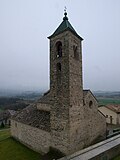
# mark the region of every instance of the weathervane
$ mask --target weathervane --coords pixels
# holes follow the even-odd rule
[[[66,17],[63,17],[63,20],[68,20],[66,9],[67,10],[66,6],[65,5],[64,12],[64,16]]]
[[[67,9],[65,5],[64,10],[65,14]]]

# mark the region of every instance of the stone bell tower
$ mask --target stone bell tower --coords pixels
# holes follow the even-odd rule
[[[83,93],[82,70],[82,40],[83,40],[76,32],[68,20],[67,14],[65,11],[63,21],[56,30],[50,37],[48,37],[50,40],[50,91],[53,96],[55,101],[53,106],[51,108],[51,139],[52,147],[57,149],[61,151],[66,154],[73,152],[82,146],[82,137],[81,130],[83,130],[81,123],[83,123],[84,116],[83,111]]]

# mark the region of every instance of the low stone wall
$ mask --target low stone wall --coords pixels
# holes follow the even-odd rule
[[[18,140],[25,145],[30,148],[40,153],[47,153],[49,151],[50,141],[50,132],[47,132],[43,130],[36,128],[29,126],[31,125],[27,125],[14,121],[15,120],[11,120],[11,134],[14,138]]]
[[[64,157],[58,160],[110,160],[115,157],[119,155],[120,155],[120,135],[118,135],[114,137],[101,142],[91,146],[87,148],[77,152],[69,156]]]

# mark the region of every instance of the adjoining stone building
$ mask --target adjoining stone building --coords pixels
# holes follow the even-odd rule
[[[63,21],[52,35],[49,37],[50,41],[50,90],[40,99],[35,104],[24,109],[18,114],[12,118],[11,123],[11,132],[13,137],[14,137],[24,144],[36,151],[45,153],[49,151],[50,147],[51,147],[60,151],[67,155],[83,148],[92,144],[98,141],[105,139],[106,135],[106,122],[105,118],[98,110],[98,104],[96,99],[90,90],[83,90],[82,69],[82,39],[76,32],[68,20],[66,11],[64,15]]]
[[[99,108],[99,111],[103,113],[106,118],[106,123],[109,124],[118,125],[119,127],[120,123],[120,105],[114,104],[110,104],[108,105],[107,105],[103,106],[105,105],[99,106],[98,110]]]

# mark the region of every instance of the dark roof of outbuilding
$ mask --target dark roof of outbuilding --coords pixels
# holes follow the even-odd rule
[[[78,35],[75,30],[72,26],[68,20],[67,14],[65,11],[64,15],[65,15],[62,22],[52,35],[47,38],[51,38],[67,30],[69,30],[79,38],[82,40],[84,39]]]
[[[37,106],[29,106],[27,107],[21,111],[16,115],[12,117],[12,119],[18,122],[20,122],[24,124],[30,125],[30,126],[38,128],[46,131],[50,131],[50,112],[38,110],[36,107]]]
[[[7,111],[1,111],[0,114],[0,121],[7,119],[10,117],[10,113],[6,110]]]
[[[8,110],[10,109],[3,111],[0,112],[0,121],[8,119],[12,116],[16,114],[17,112],[13,110]]]

